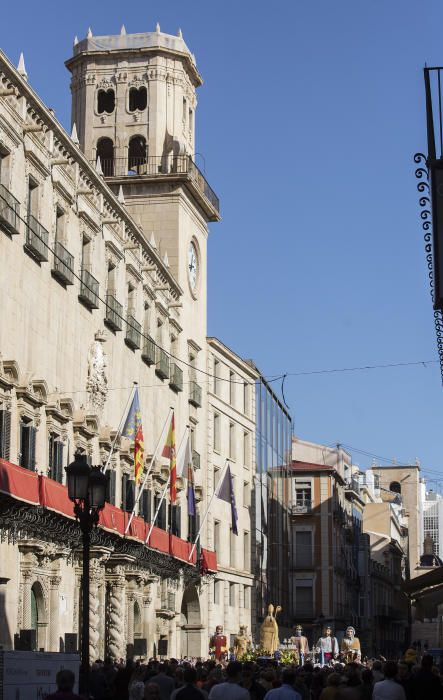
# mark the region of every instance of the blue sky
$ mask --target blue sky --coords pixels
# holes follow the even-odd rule
[[[443,5],[438,1],[388,0],[292,0],[268,2],[219,0],[170,0],[166,3],[77,1],[71,2],[9,3],[7,20],[0,25],[0,46],[15,63],[23,49],[30,82],[66,127],[70,120],[69,76],[62,62],[70,56],[74,34],[83,39],[89,25],[95,34],[118,33],[123,22],[128,32],[153,31],[158,20],[164,32],[175,33],[180,26],[204,78],[197,114],[197,150],[203,154],[208,180],[221,198],[223,221],[212,226],[209,247],[209,289],[208,330],[245,357],[253,357],[266,376],[310,370],[437,359],[436,348],[412,155],[426,147],[422,69],[425,61],[432,65],[443,65]],[[329,444],[337,442],[399,461],[420,459],[430,478],[443,478],[441,452],[442,391],[437,363],[428,365],[286,378],[285,393],[299,437]],[[353,451],[355,461],[367,467],[372,459]]]

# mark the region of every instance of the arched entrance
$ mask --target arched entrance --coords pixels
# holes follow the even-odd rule
[[[31,629],[35,630],[36,636],[36,650],[46,649],[46,638],[47,622],[45,612],[45,607],[43,590],[41,584],[38,582],[34,582],[31,589]]]
[[[197,590],[195,586],[190,586],[184,591],[181,608],[181,654],[182,658],[186,656],[191,657],[197,657],[202,655],[201,645],[202,631],[200,604]]]

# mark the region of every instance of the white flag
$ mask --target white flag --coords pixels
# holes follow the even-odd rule
[[[176,468],[177,477],[181,477],[185,469],[190,464],[192,464],[192,455],[190,435],[189,434],[187,440],[183,442],[181,447],[177,455],[177,459]]]

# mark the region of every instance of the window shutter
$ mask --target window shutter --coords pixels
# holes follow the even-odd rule
[[[128,475],[123,473],[121,481],[121,506],[122,510],[126,510],[127,488]]]
[[[158,517],[158,527],[165,530],[166,528],[166,502],[164,499],[161,505]]]
[[[50,432],[48,442],[48,465],[50,477],[55,480],[54,449],[54,434]]]
[[[135,484],[134,480],[128,479],[126,483],[127,494],[126,497],[126,506],[125,510],[131,513],[134,507],[135,497]]]
[[[107,501],[115,506],[116,494],[116,473],[112,468],[108,473],[108,496]]]
[[[63,483],[63,454],[64,446],[61,440],[55,440],[55,465],[56,473],[55,478],[59,483]]]
[[[181,510],[180,506],[176,505],[172,505],[171,514],[171,533],[177,536],[180,537],[181,529]]]
[[[139,502],[140,506],[140,514],[146,522],[150,522],[151,518],[151,494],[148,489],[144,489]]]
[[[10,411],[3,409],[0,412],[0,458],[4,459],[9,460],[10,454],[10,444],[11,422],[11,415]]]
[[[28,431],[29,456],[28,463],[28,469],[35,470],[36,462],[35,455],[36,457],[36,439],[37,429],[33,426],[29,426]]]

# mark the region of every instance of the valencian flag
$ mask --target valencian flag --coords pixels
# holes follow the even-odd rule
[[[133,398],[121,435],[134,441],[134,472],[136,485],[138,485],[143,471],[144,461],[144,441],[140,407],[139,400],[138,389],[135,390]]]
[[[176,455],[175,432],[175,425],[174,414],[173,412],[167,439],[161,456],[168,458],[170,461],[170,502],[175,504],[176,498],[176,482],[177,476]]]
[[[238,530],[237,523],[238,519],[235,499],[233,479],[229,464],[222,481],[218,486],[215,493],[218,498],[230,504],[231,506],[232,532],[236,535],[238,535]]]
[[[191,442],[189,438],[188,438],[186,450],[187,468],[187,491],[188,511],[188,515],[192,516],[196,516],[196,507],[194,476],[192,457]]]

